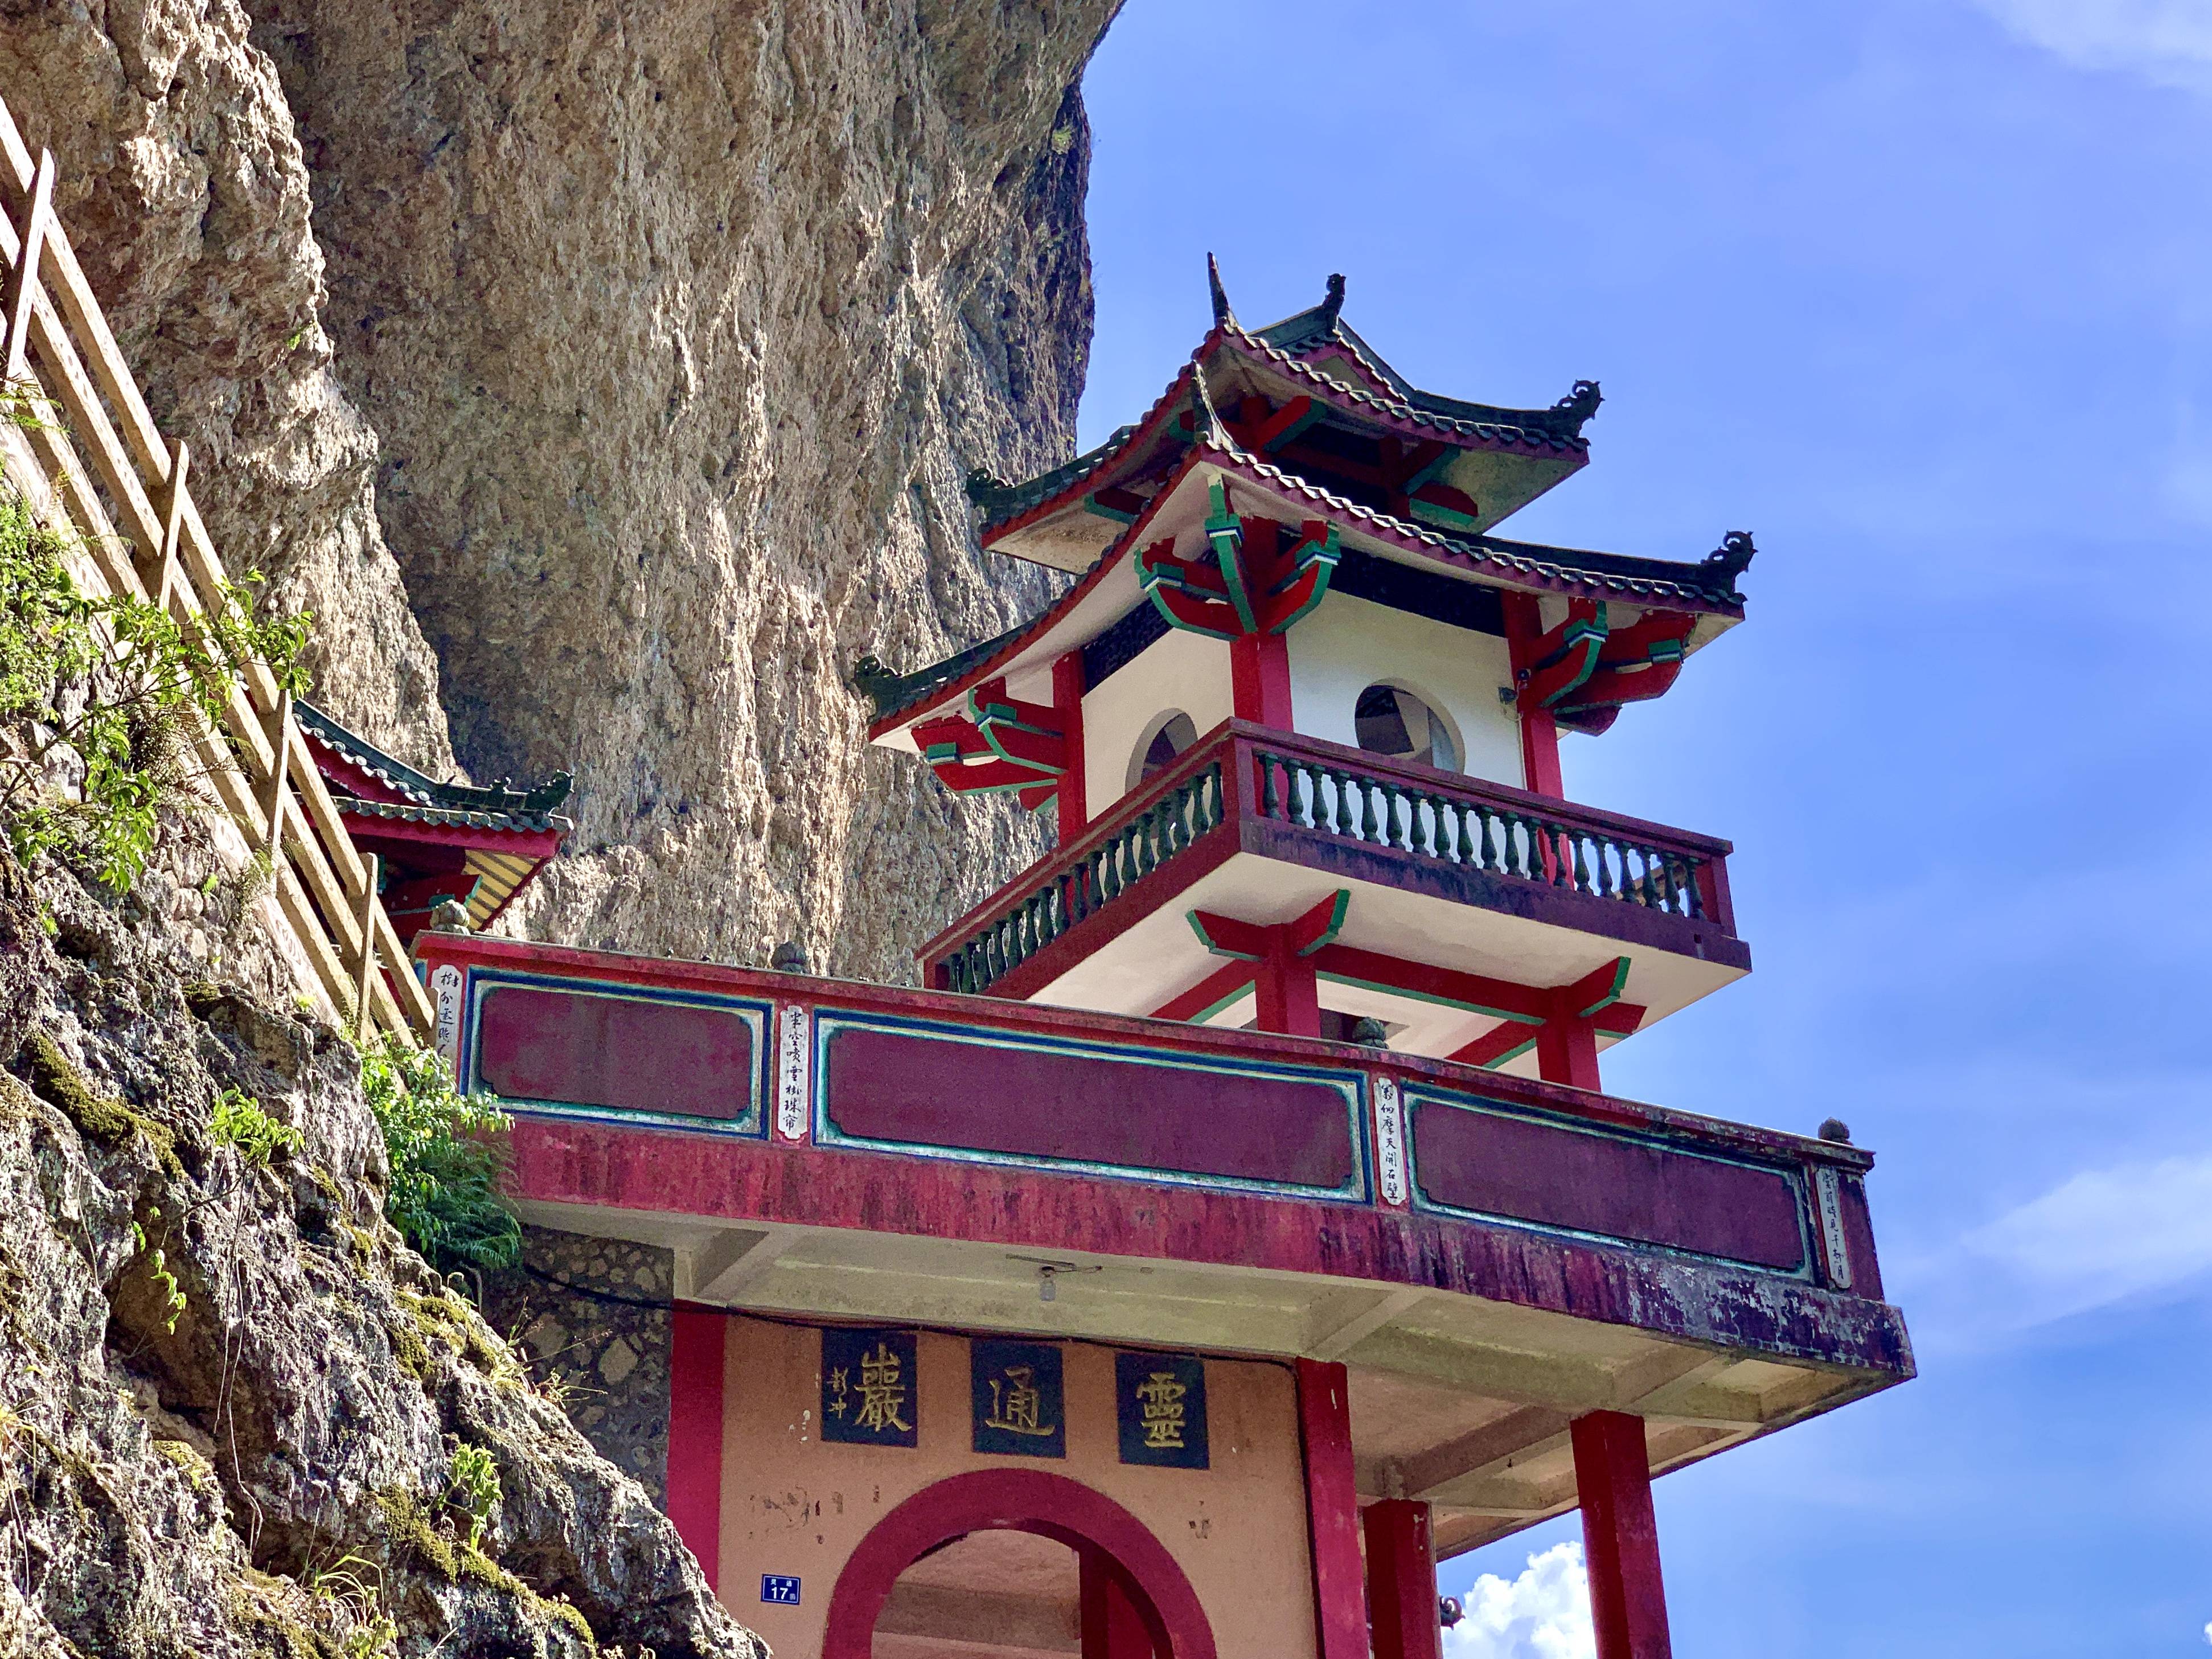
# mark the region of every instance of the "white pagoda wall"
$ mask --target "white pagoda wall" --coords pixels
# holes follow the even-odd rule
[[[1224,642],[1180,630],[1171,630],[1087,694],[1084,699],[1086,805],[1093,819],[1127,791],[1133,760],[1170,710],[1178,710],[1190,716],[1196,734],[1201,736],[1231,715],[1232,686],[1229,647]]]
[[[1498,699],[1498,690],[1513,683],[1505,641],[1349,596],[1331,592],[1313,613],[1290,629],[1287,637],[1295,727],[1305,735],[1356,747],[1355,708],[1360,691],[1382,682],[1411,691],[1446,718],[1459,744],[1465,771],[1472,776],[1525,787],[1516,720]]]

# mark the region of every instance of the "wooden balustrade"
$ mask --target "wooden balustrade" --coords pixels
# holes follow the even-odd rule
[[[0,251],[8,270],[0,325],[5,326],[5,387],[25,418],[0,424],[0,466],[40,520],[70,544],[71,575],[82,585],[161,605],[186,626],[220,600],[226,569],[188,489],[188,451],[161,434],[51,206],[56,167],[50,152],[33,158],[4,103],[0,103]],[[434,1010],[376,894],[375,863],[356,849],[293,720],[289,700],[265,662],[245,663],[219,722],[191,733],[206,791],[240,829],[246,852],[267,852],[273,865],[264,921],[307,968],[326,1013],[413,1042],[429,1036]]]
[[[1152,783],[1106,809],[1085,836],[1023,874],[922,952],[939,988],[979,994],[1134,890],[1216,830],[1247,839],[1255,824],[1369,847],[1394,857],[1578,897],[1620,903],[1679,920],[1654,926],[1733,935],[1725,870],[1727,843],[1474,778],[1448,774],[1302,736],[1231,720],[1195,746]]]
[[[1707,859],[1677,848],[1656,846],[1649,836],[1616,833],[1567,811],[1529,811],[1523,802],[1510,805],[1455,781],[1447,785],[1326,761],[1291,750],[1260,748],[1252,757],[1258,770],[1261,816],[1443,861],[1699,919],[1707,913],[1698,877]]]

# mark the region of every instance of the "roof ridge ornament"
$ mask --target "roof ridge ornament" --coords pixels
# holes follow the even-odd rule
[[[1757,553],[1751,532],[1730,531],[1725,534],[1721,547],[1706,556],[1700,562],[1700,571],[1732,592]]]
[[[1238,330],[1239,325],[1230,304],[1214,253],[1208,252],[1207,266],[1212,316],[1216,326]]]
[[[1552,407],[1553,411],[1564,417],[1563,422],[1575,436],[1579,436],[1582,426],[1596,413],[1602,402],[1602,395],[1599,382],[1594,380],[1578,380],[1574,382],[1569,395],[1558,400]]]
[[[1336,327],[1346,295],[1346,279],[1342,273],[1332,273],[1328,279],[1325,298],[1319,308],[1323,332],[1333,331]]]
[[[1191,436],[1194,443],[1237,452],[1237,446],[1223,428],[1206,384],[1204,366],[1196,356],[1190,364],[1192,381],[1190,402],[1192,422]]]

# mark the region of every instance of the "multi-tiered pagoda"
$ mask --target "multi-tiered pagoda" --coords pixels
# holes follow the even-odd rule
[[[1076,574],[1062,599],[1015,632],[907,676],[863,665],[876,742],[914,752],[950,790],[1005,792],[1057,815],[1057,848],[924,947],[921,991],[428,932],[417,943],[459,1075],[515,1109],[514,1179],[532,1223],[669,1249],[679,1283],[665,1440],[670,1509],[728,1602],[787,1659],[1083,1654],[1092,1659],[1437,1659],[1437,1560],[1579,1507],[1604,1659],[1669,1653],[1650,1479],[1911,1376],[1902,1319],[1883,1300],[1863,1182],[1872,1161],[1832,1123],[1808,1139],[1603,1094],[1600,1053],[1748,971],[1719,841],[1569,802],[1558,762],[1561,731],[1601,733],[1741,618],[1748,537],[1679,563],[1503,540],[1495,526],[1586,463],[1594,383],[1537,410],[1475,405],[1415,390],[1342,321],[1335,278],[1322,305],[1257,332],[1240,327],[1215,281],[1215,327],[1154,407],[1097,450],[1025,484],[972,483],[982,546]]]

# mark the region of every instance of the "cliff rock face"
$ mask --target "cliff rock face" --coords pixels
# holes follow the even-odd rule
[[[759,960],[787,937],[839,971],[901,977],[914,945],[1040,847],[1040,829],[1001,802],[950,802],[913,767],[868,754],[846,670],[866,650],[909,667],[1006,627],[1049,591],[973,554],[961,480],[972,465],[1012,476],[1069,453],[1092,314],[1081,210],[1089,139],[1075,82],[1116,0],[622,0],[537,7],[501,0],[0,0],[0,94],[62,163],[59,207],[161,419],[196,449],[195,491],[232,563],[269,570],[280,596],[318,611],[317,696],[368,737],[441,775],[459,761],[480,779],[576,770],[574,854],[547,870],[514,920],[522,931],[569,941]]]
[[[320,621],[312,659],[319,695],[375,740],[441,772],[452,764],[435,667],[379,526],[373,498],[377,442],[331,374],[330,343],[318,325],[324,264],[311,232],[309,183],[294,125],[270,62],[248,42],[249,18],[232,0],[122,0],[90,5],[0,0],[0,90],[32,147],[52,149],[59,164],[55,207],[164,432],[191,444],[192,490],[234,574],[258,568],[270,577],[273,597],[315,610]]]
[[[401,1655],[491,1656],[623,1653],[764,1659],[758,1644],[715,1606],[697,1567],[641,1486],[593,1453],[537,1376],[380,1219],[383,1146],[362,1096],[354,1053],[331,1031],[246,994],[198,980],[198,935],[224,927],[241,897],[191,825],[170,826],[161,863],[120,905],[52,866],[34,882],[0,849],[0,1652],[61,1656]],[[223,1091],[247,1096],[300,1141],[260,1164],[212,1127]],[[453,1482],[457,1452],[488,1459],[499,1484],[475,1543],[467,1491]]]
[[[1036,843],[1002,806],[951,807],[914,769],[863,757],[861,708],[843,676],[864,650],[908,663],[1000,630],[1045,590],[985,573],[971,550],[962,480],[968,465],[1042,466],[1068,453],[1092,312],[1080,212],[1088,139],[1073,85],[1112,2],[605,0],[578,7],[483,0],[267,0],[252,35],[275,58],[306,141],[338,376],[382,441],[378,510],[439,659],[459,757],[480,777],[578,770],[576,854],[541,878],[523,928],[568,941],[763,960],[776,939],[797,937],[841,971],[900,974],[913,945]]]

